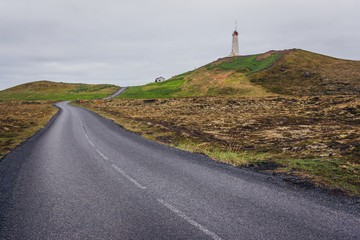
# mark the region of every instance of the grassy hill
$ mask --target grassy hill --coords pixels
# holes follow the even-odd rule
[[[285,51],[280,61],[279,61],[270,68],[250,76],[251,82],[258,84],[272,92],[281,94],[309,96],[314,95],[360,95],[360,61],[355,61],[339,59],[302,50]]]
[[[338,59],[298,49],[293,50],[273,51],[255,55],[223,58],[192,71],[179,75],[173,77],[163,82],[157,83],[152,83],[141,86],[131,87],[118,98],[153,98],[176,97],[199,96],[268,96],[281,94],[290,95],[356,95],[360,94],[360,61],[354,61]]]
[[[66,100],[87,99],[96,99],[105,97],[115,92],[119,87],[114,85],[106,84],[83,84],[63,83],[47,81],[37,81],[19,85],[2,91],[0,91],[0,100]]]
[[[298,49],[274,51],[254,55],[222,58],[199,68],[173,77],[163,82],[151,83],[141,86],[130,87],[117,98],[159,98],[201,96],[249,96],[256,97],[280,95],[298,95],[302,96],[323,95],[360,95],[360,61],[343,60]],[[47,81],[39,81],[23,84],[15,87],[0,91],[0,100],[59,100],[90,99],[102,98],[111,94],[117,90],[117,86],[106,84],[93,85],[81,84],[58,83]]]

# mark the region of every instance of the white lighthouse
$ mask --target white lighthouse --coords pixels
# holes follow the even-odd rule
[[[232,49],[230,54],[229,57],[239,56],[240,55],[239,53],[238,36],[237,27],[235,27],[235,29],[232,35]]]

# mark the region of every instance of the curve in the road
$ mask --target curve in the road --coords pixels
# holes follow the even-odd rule
[[[121,87],[121,88],[111,95],[107,97],[103,98],[103,100],[110,99],[120,95],[121,94],[129,88],[127,87]]]
[[[71,106],[66,101],[56,105],[63,110],[41,134],[24,143],[21,147],[6,156],[0,164],[1,183],[0,208],[0,239],[7,239],[357,239],[360,235],[360,216],[358,206],[349,206],[335,197],[320,193],[301,191],[271,183],[262,175],[216,162],[204,156],[183,151],[150,141],[123,129],[109,120],[105,119],[90,111]]]

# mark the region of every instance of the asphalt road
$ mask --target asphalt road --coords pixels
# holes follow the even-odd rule
[[[121,88],[111,95],[107,97],[103,98],[104,100],[113,98],[121,94],[126,90],[129,88],[127,87],[121,87]]]
[[[62,110],[48,126],[3,159],[0,163],[1,184],[0,189],[0,239],[318,239],[360,239],[360,217],[358,205],[349,205],[345,200],[314,191],[297,190],[284,184],[268,181],[269,177],[216,162],[204,156],[175,149],[150,141],[128,131],[90,111],[74,107],[64,102],[57,104]]]

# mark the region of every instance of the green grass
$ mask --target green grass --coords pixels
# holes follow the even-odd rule
[[[169,97],[173,96],[171,95],[180,91],[180,86],[184,83],[184,79],[182,78],[174,78],[172,79],[158,83],[151,83],[144,86],[140,86],[130,87],[122,94],[117,98],[163,98]]]
[[[145,99],[150,98],[167,98],[172,97],[177,93],[181,91],[181,86],[185,81],[185,77],[192,73],[192,71],[188,72],[180,75],[178,75],[168,80],[162,82],[154,83],[150,83],[146,85],[142,86],[129,87],[125,92],[118,97],[119,98],[141,98]]]
[[[248,152],[244,151],[228,150],[222,149],[218,147],[204,147],[188,140],[187,140],[172,146],[186,151],[202,153],[218,161],[219,161],[231,164],[235,166],[242,166],[247,165],[251,163],[259,163],[263,162],[271,157],[271,153],[255,152]]]
[[[108,96],[111,94],[85,93],[78,93],[68,92],[70,93],[58,94],[34,93],[16,93],[0,95],[0,100],[48,100],[53,101],[64,100],[68,100],[70,101],[80,99],[86,100],[95,99],[100,99]]]
[[[359,177],[360,171],[360,165],[351,163],[343,159],[321,158],[313,158],[309,159],[275,159],[274,161],[277,163],[285,166],[284,168],[279,170],[286,172],[291,171],[298,171],[300,176],[307,176],[313,179],[315,183],[324,183],[332,187],[334,187],[358,194],[360,196],[360,181]]]
[[[114,85],[106,84],[82,84],[62,83],[46,81],[39,81],[37,82],[33,82],[20,85],[1,91],[0,92],[0,100],[52,100],[56,101],[59,100],[71,100],[82,99],[86,100],[93,99],[98,99],[103,98],[110,95],[116,91],[119,87]]]
[[[269,56],[259,60],[256,59],[261,54],[244,57],[226,58],[200,68],[174,77],[163,82],[155,83],[151,83],[141,86],[130,87],[122,94],[117,98],[143,99],[150,98],[165,98],[178,97],[201,96],[216,96],[220,95],[224,96],[243,95],[251,95],[254,91],[254,84],[244,81],[248,76],[254,73],[270,67],[281,55],[281,53],[276,52],[269,54]],[[232,77],[231,81],[226,81],[225,86],[221,81],[217,82],[216,78],[227,71],[235,70],[237,73],[231,75]],[[236,85],[239,81],[243,81],[243,82],[240,90],[238,85],[234,87],[231,85]]]
[[[238,166],[260,165],[269,162],[274,163],[275,168],[270,170],[280,173],[296,175],[313,183],[317,186],[323,187],[327,189],[338,189],[342,190],[344,194],[351,196],[354,194],[360,196],[360,180],[359,176],[360,172],[360,165],[345,159],[327,157],[319,158],[309,158],[305,159],[289,158],[273,153],[268,152],[246,151],[241,151],[231,148],[232,147],[222,148],[212,144],[199,144],[188,139],[172,145],[174,147],[187,151],[198,153],[202,153],[216,160]]]
[[[102,84],[104,85],[100,86],[97,88],[91,90],[92,92],[102,90],[103,89],[117,87],[115,85],[109,84]]]
[[[71,92],[77,93],[81,92],[85,92],[89,91],[88,86],[87,88],[85,84],[79,84],[79,87],[73,90],[68,91]]]
[[[296,159],[292,158],[280,158],[276,154],[272,154],[268,152],[244,151],[238,151],[235,149],[222,149],[215,146],[210,146],[204,147],[191,141],[183,141],[172,146],[186,151],[203,153],[218,161],[225,162],[237,166],[246,166],[250,164],[260,164],[269,161],[276,163],[279,167],[274,171],[286,173],[292,172],[299,176],[312,182],[316,185],[332,189],[336,188],[344,191],[350,195],[355,194],[360,195],[360,181],[359,177],[360,171],[360,164],[354,164],[344,159],[335,159],[327,157],[321,158]]]
[[[220,64],[211,64],[204,66],[209,70],[216,68],[220,68],[225,70],[229,70],[238,69],[239,72],[244,72],[248,71],[247,75],[250,75],[256,72],[260,71],[269,67],[277,60],[278,60],[281,55],[280,53],[273,53],[272,55],[260,60],[256,60],[256,59],[260,54],[244,57],[235,58],[234,60],[230,61],[226,60],[226,59],[221,62]]]

